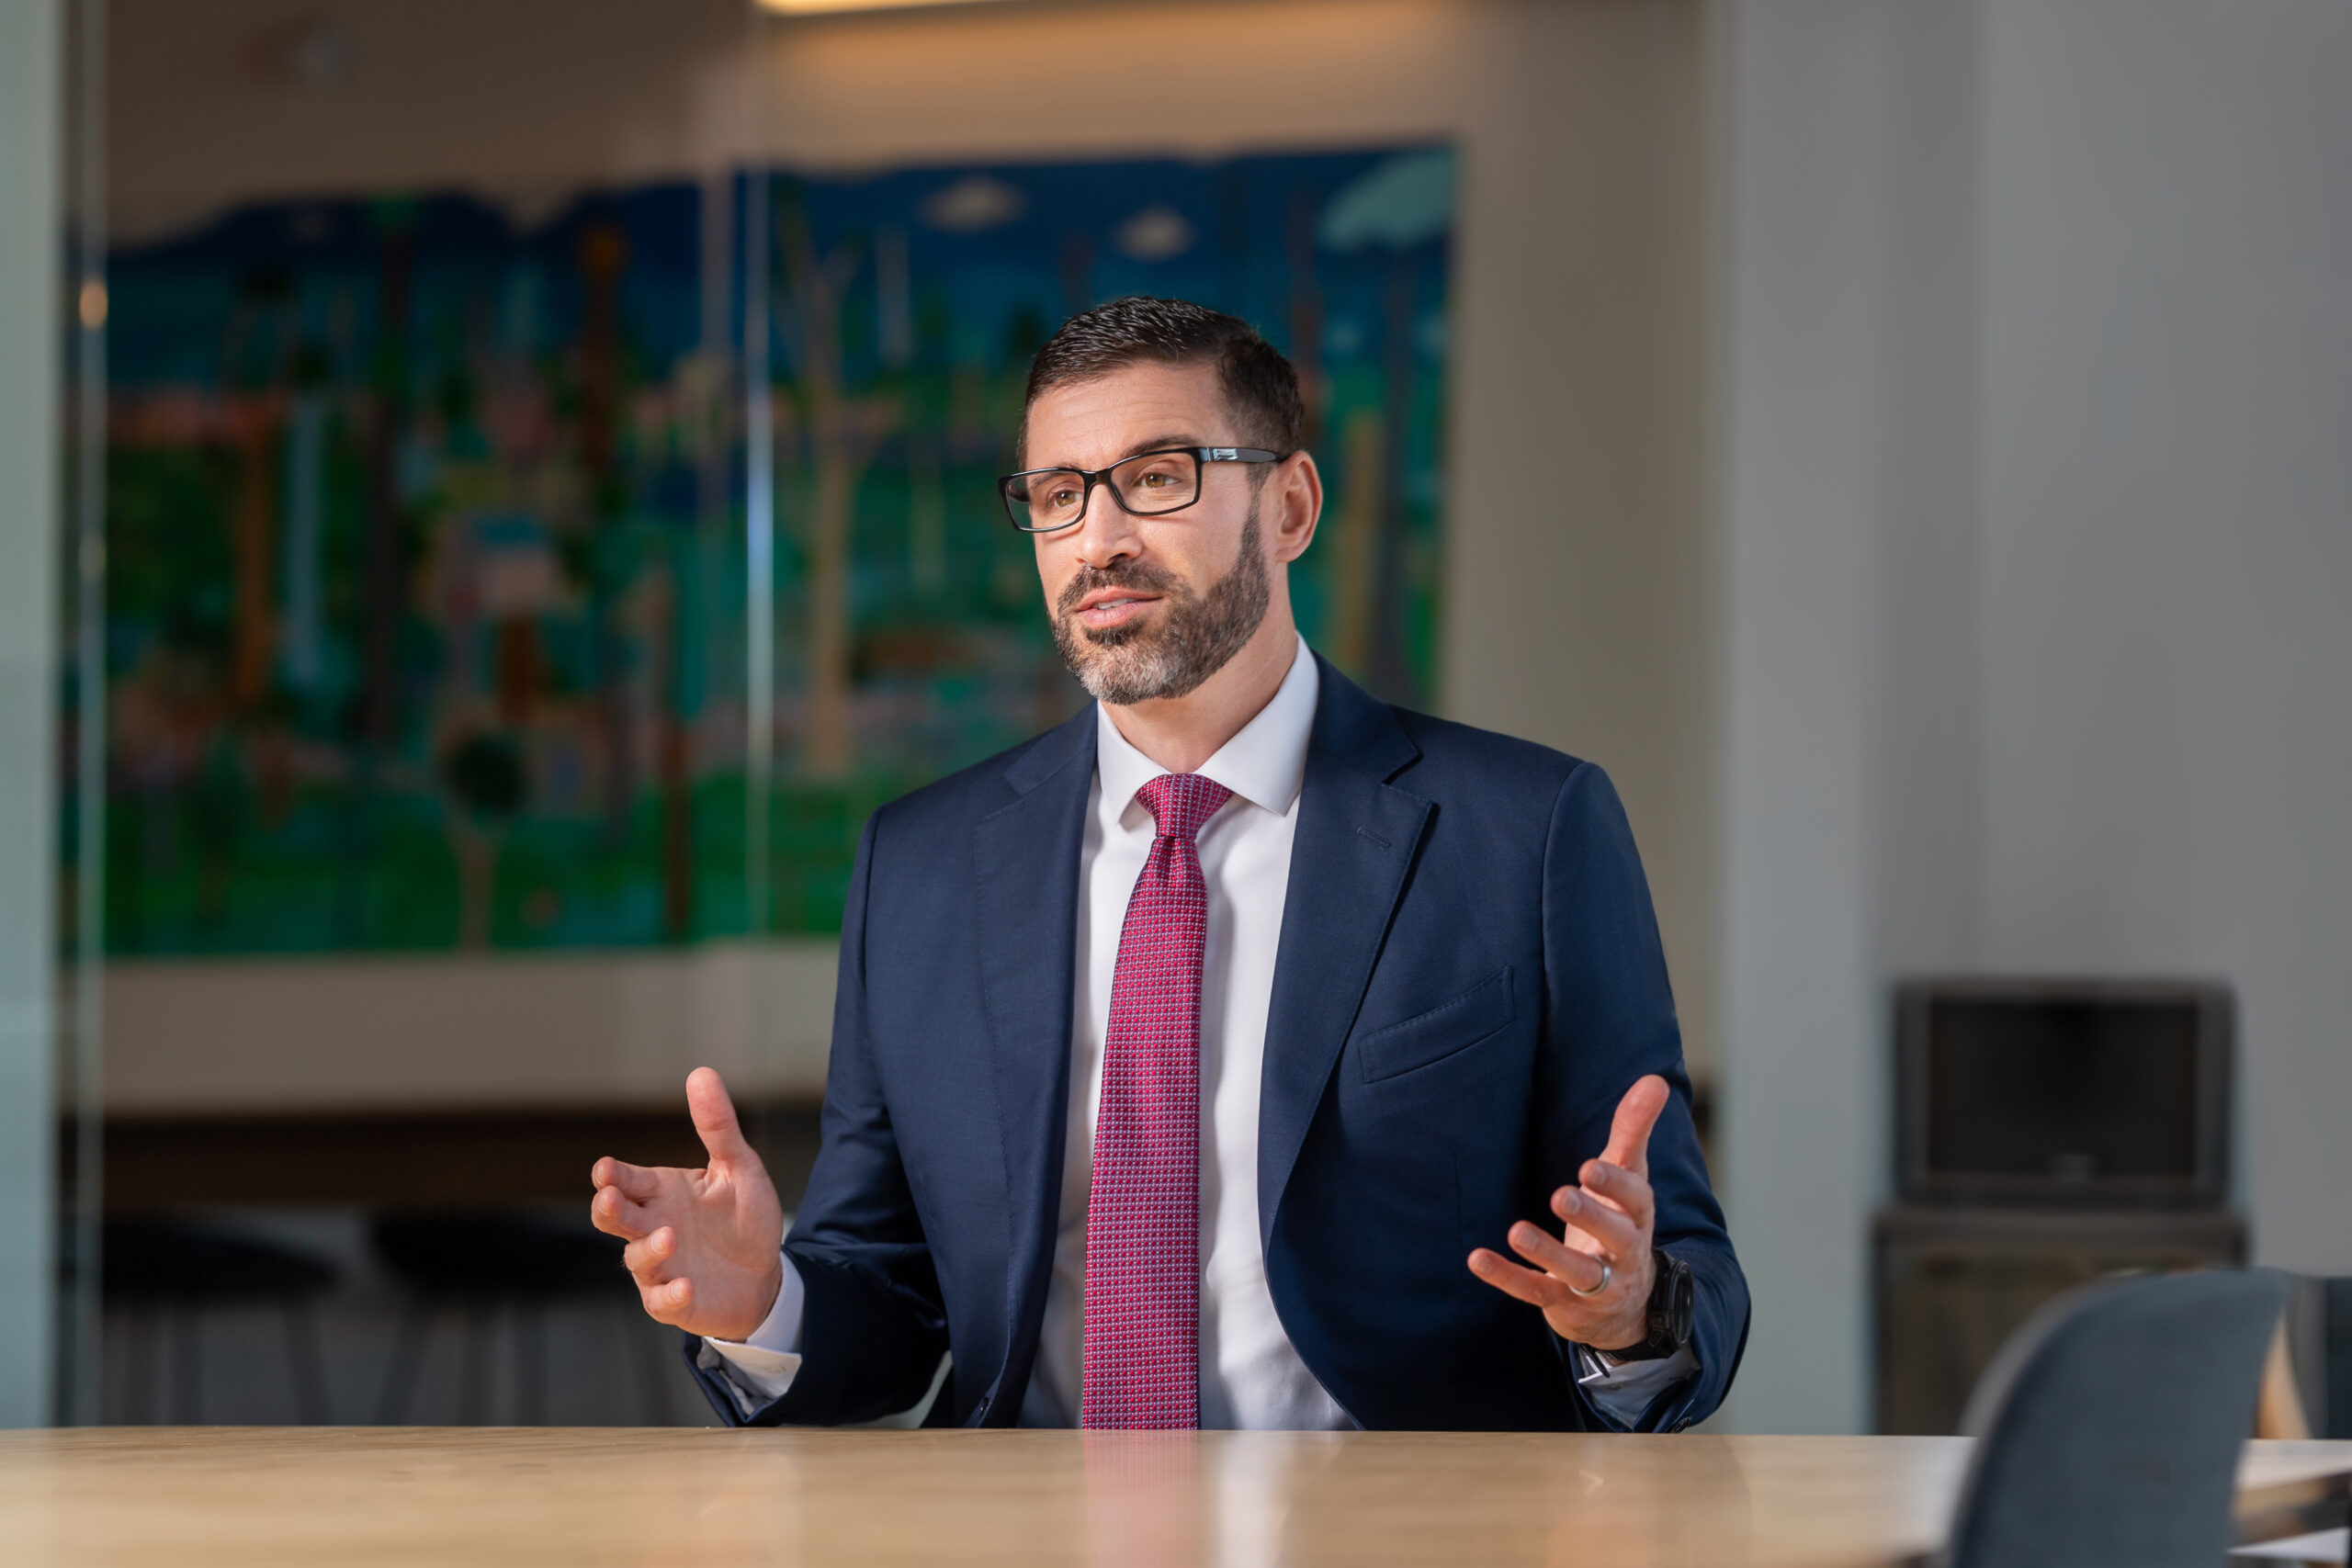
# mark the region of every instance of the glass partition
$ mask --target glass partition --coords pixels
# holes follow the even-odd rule
[[[84,1420],[702,1422],[710,1418],[584,1215],[593,1158],[700,1164],[681,1088],[696,1065],[723,1071],[792,1208],[815,1152],[842,912],[862,824],[878,804],[1067,718],[1083,699],[1053,652],[1029,545],[996,506],[1031,354],[1070,311],[1124,292],[1184,295],[1257,320],[1303,369],[1329,507],[1293,590],[1315,646],[1385,694],[1426,705],[1435,688],[1453,153],[1419,141],[1230,156],[1102,155],[1071,138],[1023,161],[978,157],[958,133],[922,151],[846,158],[811,147],[778,64],[808,37],[745,6],[605,9],[590,28],[558,4],[372,6],[268,23],[209,0],[114,0],[85,246],[105,264],[81,343],[83,568],[68,879],[91,985],[79,994],[85,1115],[82,1292],[72,1407]],[[879,29],[831,44],[888,59],[900,35]]]
[[[69,1397],[80,1417],[110,1421],[694,1421],[709,1417],[584,1212],[596,1156],[698,1165],[681,1084],[707,1061],[763,1099],[753,996],[776,878],[752,847],[767,829],[769,595],[751,571],[762,523],[742,373],[745,179],[684,85],[729,69],[749,14],[627,20],[560,51],[561,7],[365,7],[257,27],[244,7],[117,4],[105,52],[107,174],[103,349],[87,364],[88,516],[104,553],[73,651],[96,669],[71,774],[85,807],[67,835],[79,930],[103,958],[103,1139],[80,1145],[103,1171],[102,1269],[81,1270],[78,1322],[96,1322]],[[814,1086],[775,1113],[810,1122]]]
[[[107,267],[106,79],[107,8],[103,0],[75,0],[63,9],[67,24],[62,68],[66,89],[66,260],[71,304],[66,328],[62,644],[59,942],[62,965],[60,1048],[60,1224],[55,1413],[61,1423],[91,1424],[100,1417],[101,1240],[103,1217],[103,981],[105,941],[106,716],[107,353],[109,299]]]

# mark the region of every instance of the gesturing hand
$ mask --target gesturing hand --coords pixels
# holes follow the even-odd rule
[[[691,1116],[710,1159],[705,1168],[640,1168],[604,1156],[593,1167],[592,1220],[599,1229],[628,1240],[623,1259],[638,1286],[644,1309],[656,1320],[698,1335],[740,1340],[758,1327],[773,1307],[783,1280],[779,1251],[783,1232],[782,1207],[762,1162],[744,1138],[728,1092],[717,1071],[702,1066],[685,1083]]]
[[[1562,1187],[1552,1197],[1552,1209],[1566,1224],[1565,1239],[1556,1240],[1542,1228],[1523,1221],[1514,1224],[1508,1238],[1512,1248],[1536,1267],[1523,1269],[1487,1248],[1472,1251],[1467,1263],[1476,1276],[1507,1293],[1541,1308],[1552,1328],[1562,1337],[1602,1350],[1634,1346],[1647,1337],[1646,1307],[1653,1282],[1654,1194],[1647,1179],[1646,1147],[1652,1130],[1670,1097],[1665,1079],[1653,1074],[1638,1079],[1623,1098],[1613,1118],[1611,1139],[1600,1158],[1586,1162],[1578,1173],[1582,1187]]]

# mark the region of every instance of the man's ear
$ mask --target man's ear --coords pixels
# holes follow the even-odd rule
[[[1274,525],[1272,531],[1274,560],[1284,565],[1302,557],[1313,540],[1323,505],[1323,485],[1312,455],[1302,448],[1276,466],[1267,486],[1272,492]]]

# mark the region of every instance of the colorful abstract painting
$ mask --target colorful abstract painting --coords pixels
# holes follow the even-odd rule
[[[1293,581],[1309,640],[1385,695],[1425,704],[1431,690],[1442,548],[1442,420],[1453,161],[1442,147],[1234,159],[904,170],[856,180],[768,172],[505,205],[452,193],[254,206],[110,258],[107,941],[116,955],[646,946],[718,936],[837,930],[857,833],[875,805],[1059,721],[1083,699],[1052,651],[1030,547],[997,506],[1030,355],[1069,312],[1126,292],[1186,297],[1250,318],[1300,366],[1329,498],[1321,534]],[[774,759],[755,801],[747,760]],[[765,636],[752,636],[750,605],[771,604]]]

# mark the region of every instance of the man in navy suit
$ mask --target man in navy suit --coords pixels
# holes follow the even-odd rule
[[[1381,704],[1306,649],[1294,626],[1286,569],[1311,543],[1323,501],[1293,367],[1242,321],[1179,301],[1127,299],[1073,317],[1036,357],[1005,512],[1032,536],[1057,644],[1096,703],[1060,728],[878,810],[865,827],[845,914],[822,1146],[792,1232],[715,1072],[698,1069],[686,1090],[710,1163],[698,1171],[596,1163],[594,1223],[620,1237],[648,1313],[687,1332],[687,1359],[721,1416],[734,1423],[1679,1430],[1718,1406],[1745,1345],[1747,1292],[1700,1155],[1662,950],[1632,836],[1611,783],[1591,762]]]

